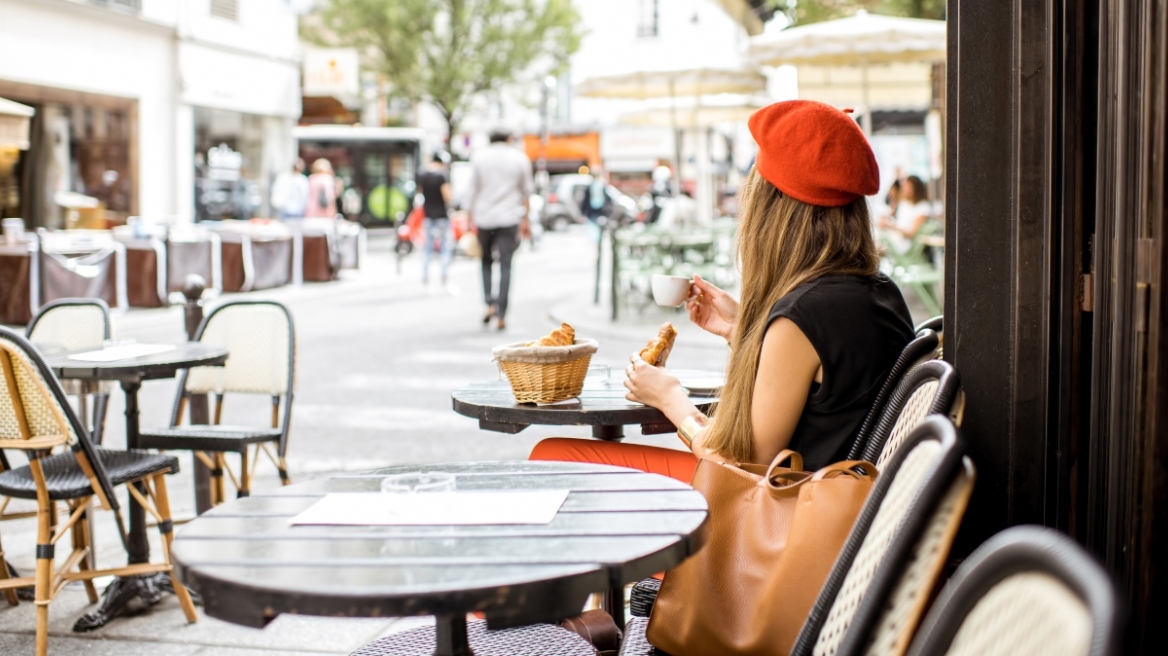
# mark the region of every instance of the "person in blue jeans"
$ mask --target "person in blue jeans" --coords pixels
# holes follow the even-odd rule
[[[423,209],[424,215],[423,265],[422,278],[423,284],[428,284],[431,259],[436,248],[440,253],[441,284],[447,286],[448,271],[453,251],[453,242],[448,207],[451,197],[451,190],[446,170],[447,154],[442,151],[436,151],[432,159],[418,175],[417,186],[423,198]]]

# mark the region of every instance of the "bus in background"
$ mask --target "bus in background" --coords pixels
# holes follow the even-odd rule
[[[415,128],[360,127],[343,125],[313,125],[293,128],[293,136],[297,142],[298,154],[309,168],[316,159],[324,158],[330,162],[343,187],[338,199],[339,210],[347,219],[358,222],[367,227],[388,227],[404,221],[413,205],[423,131]]]

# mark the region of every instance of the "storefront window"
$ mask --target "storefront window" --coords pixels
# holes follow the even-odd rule
[[[267,201],[268,181],[264,171],[264,117],[222,110],[194,108],[195,134],[195,196],[197,220],[247,219],[268,214]]]
[[[108,225],[124,223],[131,211],[135,190],[130,168],[130,126],[129,110],[79,104],[69,105],[53,102],[39,103],[24,101],[37,109],[30,131],[30,146],[28,150],[0,149],[0,215],[23,217],[30,225],[51,228],[104,228]]]

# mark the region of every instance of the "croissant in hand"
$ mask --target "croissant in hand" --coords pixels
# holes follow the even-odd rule
[[[648,342],[647,346],[640,351],[639,355],[641,359],[652,365],[661,367],[665,365],[675,340],[677,333],[671,323],[667,322],[660,327],[658,335]]]

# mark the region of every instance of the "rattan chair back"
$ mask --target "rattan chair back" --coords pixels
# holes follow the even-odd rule
[[[226,347],[231,353],[224,367],[198,367],[190,370],[184,381],[184,387],[188,393],[251,393],[278,396],[290,391],[293,384],[295,352],[295,337],[290,313],[284,305],[273,301],[247,301],[229,301],[213,309],[199,327],[195,340]]]
[[[825,583],[791,653],[797,655],[831,656],[843,653],[860,653],[854,646],[848,652],[841,649],[863,602],[882,604],[894,590],[895,580],[880,573],[889,571],[886,563],[902,564],[908,561],[939,509],[943,510],[947,495],[965,473],[964,444],[952,423],[946,417],[932,416],[922,422],[905,441],[904,446],[881,473]],[[962,512],[969,489],[965,489],[961,505]]]
[[[1087,553],[1064,534],[1038,526],[1018,526],[991,537],[966,560],[944,588],[921,627],[909,653],[916,656],[947,654],[951,656],[1025,654],[1040,656],[1108,656],[1119,653],[1120,615],[1116,594],[1108,575]]]
[[[68,298],[54,301],[42,307],[28,324],[26,335],[30,341],[61,346],[70,351],[77,351],[102,348],[104,340],[110,339],[111,330],[108,306],[104,300],[89,298]]]
[[[0,326],[0,369],[4,370],[0,378],[0,435],[4,448],[24,449],[31,461],[46,455],[55,446],[69,444],[104,508],[117,511],[119,507],[114,489],[86,432],[67,400],[59,382],[36,349],[23,336]]]
[[[918,331],[917,335],[901,352],[880,389],[854,440],[848,459],[859,459],[868,441],[873,430],[878,424],[885,411],[890,396],[913,367],[922,362],[933,358],[939,343],[938,336],[930,330]]]
[[[880,420],[868,438],[859,459],[874,463],[881,472],[901,447],[905,439],[928,415],[939,414],[949,417],[955,424],[960,425],[965,397],[961,393],[959,376],[952,366],[942,360],[930,360],[915,366],[900,383],[889,399]]]
[[[289,309],[279,302],[263,300],[237,300],[224,303],[216,307],[205,317],[197,330],[195,340],[225,346],[231,354],[223,367],[196,367],[180,375],[178,390],[172,411],[170,426],[175,427],[179,423],[185,397],[190,394],[213,393],[221,398],[226,392],[269,395],[283,406],[279,422],[281,434],[277,451],[281,457],[286,453],[296,373],[296,346],[294,326]]]

